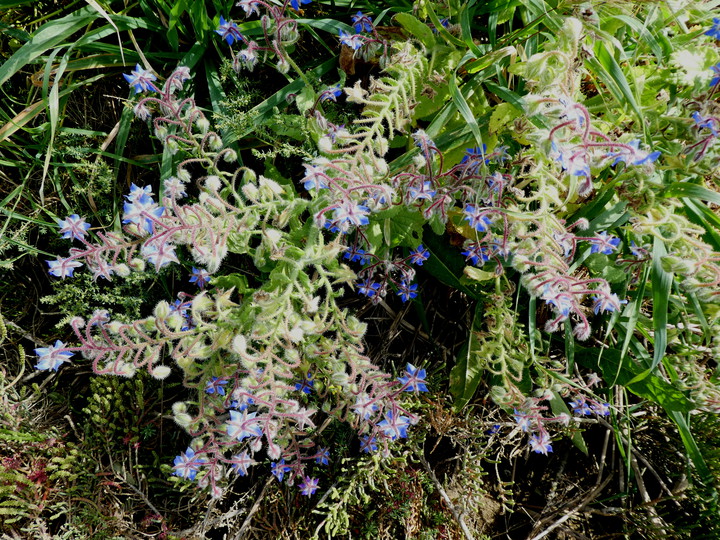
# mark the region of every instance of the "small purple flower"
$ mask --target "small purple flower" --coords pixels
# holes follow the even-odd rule
[[[329,453],[329,449],[325,448],[320,448],[317,455],[316,454],[315,461],[316,463],[322,465],[328,465],[329,461],[330,454]]]
[[[331,100],[335,102],[342,93],[339,83],[334,86],[330,87],[323,91],[320,95],[320,101]]]
[[[590,407],[583,396],[578,396],[576,400],[569,402],[570,407],[571,407],[574,414],[582,416],[587,416],[593,413]]]
[[[209,394],[215,394],[225,396],[225,391],[224,386],[228,384],[228,380],[213,376],[206,384],[205,391]]]
[[[378,448],[375,436],[366,435],[360,438],[360,450],[365,453],[369,453],[377,451]]]
[[[362,249],[354,246],[346,248],[343,258],[347,259],[351,262],[358,262],[361,264],[366,264],[368,260],[368,254]]]
[[[245,12],[246,16],[249,16],[254,13],[260,16],[259,6],[262,4],[257,0],[240,0],[236,5],[242,8]]]
[[[356,398],[356,403],[351,407],[354,413],[361,417],[362,419],[367,420],[372,416],[372,414],[378,410],[378,406],[372,398],[366,394],[359,394]]]
[[[413,298],[417,297],[417,284],[408,285],[404,279],[398,286],[397,296],[400,296],[402,301],[406,302]]]
[[[698,130],[705,129],[709,129],[714,137],[718,137],[719,133],[715,126],[718,122],[717,118],[713,117],[702,117],[698,111],[694,111],[691,116],[694,121],[696,126]]]
[[[357,204],[350,200],[344,200],[335,210],[333,216],[335,224],[339,227],[342,232],[347,232],[350,226],[362,226],[370,224],[367,216],[370,211],[368,207],[363,205]]]
[[[130,86],[134,88],[136,94],[145,91],[150,91],[159,92],[158,88],[151,82],[158,78],[149,70],[144,69],[138,64],[136,64],[136,68],[129,74],[122,74]]]
[[[196,283],[199,288],[202,289],[209,283],[211,278],[210,274],[207,270],[203,269],[198,269],[192,266],[192,274],[189,280],[190,283]]]
[[[484,143],[481,147],[467,148],[464,156],[460,163],[461,165],[465,165],[465,171],[469,174],[475,174],[482,163],[487,164],[489,160],[486,158],[487,147]]]
[[[720,19],[716,18],[713,18],[713,24],[711,28],[703,34],[709,36],[717,40],[720,40]]]
[[[46,261],[49,267],[49,273],[54,276],[62,278],[69,277],[73,277],[74,269],[83,266],[83,264],[70,258],[65,258],[57,257],[56,261],[48,260]]]
[[[278,462],[271,462],[271,471],[273,475],[277,478],[279,482],[282,482],[284,475],[292,469],[289,465],[285,465],[285,461],[286,460],[282,459]]]
[[[410,253],[409,258],[409,263],[415,264],[419,266],[423,266],[424,261],[428,260],[430,256],[430,252],[421,244],[415,250]]]
[[[412,203],[418,200],[431,200],[436,194],[436,190],[432,189],[432,181],[424,181],[421,187],[411,186],[407,187],[408,203]]]
[[[308,371],[306,378],[300,381],[295,383],[295,390],[300,391],[305,394],[310,394],[314,386],[314,381],[311,373]]]
[[[418,368],[409,363],[406,365],[405,376],[398,378],[398,381],[405,387],[403,391],[410,392],[427,392],[428,390],[425,380],[426,376],[426,370]]]
[[[471,226],[479,232],[483,232],[487,231],[492,222],[486,215],[483,215],[483,211],[473,205],[466,205],[464,211],[465,215],[464,220],[468,222]]]
[[[339,31],[340,41],[342,44],[347,46],[354,50],[356,50],[362,47],[364,43],[362,36],[358,34],[352,35],[342,30]]]
[[[711,88],[715,86],[719,83],[720,83],[720,63],[718,64],[710,67],[715,74],[715,76],[710,82],[710,86]]]
[[[228,45],[232,45],[235,40],[242,42],[243,38],[236,23],[231,20],[230,21],[226,21],[223,16],[220,16],[218,29],[214,31],[221,36],[226,41]]]
[[[257,464],[252,457],[250,457],[246,450],[242,452],[243,453],[232,456],[231,465],[236,471],[240,476],[246,476],[248,472],[248,467]]]
[[[206,463],[206,460],[201,458],[197,458],[193,449],[189,447],[178,456],[174,459],[173,475],[193,481],[201,465]]]
[[[594,414],[601,416],[609,416],[610,412],[609,403],[594,403],[590,406]]]
[[[392,411],[388,411],[385,415],[385,419],[378,423],[377,426],[382,430],[384,434],[392,440],[399,438],[407,438],[407,429],[410,423],[409,418],[404,416],[396,416]]]
[[[515,408],[513,417],[516,423],[521,430],[525,432],[529,431],[531,428],[532,419],[527,413],[519,411]]]
[[[621,162],[635,166],[655,162],[662,153],[659,151],[655,151],[650,153],[639,149],[640,140],[633,140],[623,147],[617,152],[610,152],[606,154],[605,158],[615,158],[612,164],[614,166]]]
[[[620,239],[612,236],[603,231],[596,234],[596,237],[590,240],[591,246],[591,253],[599,253],[607,255],[611,254],[616,250],[620,243]]]
[[[301,493],[306,496],[310,496],[314,494],[318,488],[319,480],[311,477],[305,476],[303,480],[305,480],[299,486]]]
[[[367,296],[371,298],[377,294],[380,288],[380,284],[376,282],[372,281],[372,277],[368,277],[367,279],[358,283],[358,293]]]
[[[594,301],[593,308],[595,315],[603,311],[612,312],[619,311],[622,304],[627,304],[628,300],[620,300],[616,293],[614,293],[607,295],[598,295],[593,297]]]
[[[226,422],[225,427],[227,433],[230,438],[235,438],[240,441],[246,438],[262,436],[262,430],[259,424],[260,420],[256,418],[256,412],[250,413],[246,411],[240,412],[231,409],[229,412],[231,418]]]
[[[363,30],[367,32],[372,32],[373,30],[372,18],[363,14],[360,10],[356,14],[351,17],[352,22],[356,33],[362,32]]]
[[[156,270],[159,270],[172,262],[179,263],[179,261],[174,251],[176,246],[166,242],[159,245],[156,243],[143,245],[141,249],[142,256],[149,262],[155,266]]]
[[[469,260],[473,265],[478,266],[482,266],[489,258],[486,247],[481,245],[477,243],[472,243],[467,245],[466,250],[461,253],[466,256],[466,260]]]
[[[38,348],[34,349],[35,354],[38,355],[39,362],[35,367],[40,370],[52,370],[57,371],[61,364],[65,362],[75,354],[65,349],[64,343],[59,340],[56,340],[55,344],[49,347]]]
[[[311,3],[312,0],[291,0],[290,3],[292,7],[295,11],[298,11],[300,7],[300,4],[304,4],[303,5]]]
[[[66,239],[71,238],[79,240],[83,240],[86,234],[86,232],[91,226],[90,224],[85,222],[85,218],[81,217],[77,214],[72,214],[64,220],[57,220],[58,225],[62,234],[62,238]]]
[[[548,452],[552,452],[551,441],[550,437],[546,432],[541,434],[532,434],[529,443],[533,451],[537,453],[541,453],[547,455]]]

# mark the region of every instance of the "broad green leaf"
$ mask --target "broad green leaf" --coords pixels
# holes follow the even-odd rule
[[[431,255],[423,264],[424,269],[441,282],[463,292],[472,298],[477,298],[477,294],[459,280],[462,275],[466,265],[464,259],[456,248],[448,245],[445,240],[436,234],[427,233],[423,235],[424,246],[430,251]]]
[[[397,13],[393,18],[413,37],[418,39],[428,50],[432,49],[436,43],[432,30],[425,24],[409,13]]]
[[[450,373],[450,391],[454,398],[454,407],[457,412],[463,409],[472,398],[481,380],[486,361],[482,353],[482,343],[478,336],[481,329],[483,312],[481,302],[477,302],[475,309],[473,319],[467,342],[461,349],[455,364]]]

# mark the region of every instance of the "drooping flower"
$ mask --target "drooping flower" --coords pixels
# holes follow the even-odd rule
[[[194,480],[201,466],[207,462],[205,459],[196,457],[196,453],[192,448],[188,447],[186,451],[177,456],[174,461],[173,474],[174,475],[190,480]]]
[[[315,458],[315,462],[321,465],[328,465],[329,461],[330,454],[329,453],[329,449],[325,448],[320,448]]]
[[[296,11],[300,10],[299,9],[301,4],[303,5],[311,3],[312,0],[290,0],[291,7]]]
[[[320,101],[324,101],[331,100],[336,102],[337,98],[342,94],[342,91],[339,83],[334,86],[328,88],[323,91],[320,95]]]
[[[619,311],[622,304],[626,304],[628,300],[620,300],[616,293],[614,293],[607,295],[598,295],[593,297],[594,301],[593,308],[595,315],[603,311],[612,312]]]
[[[278,481],[282,482],[284,475],[292,469],[289,465],[285,465],[285,460],[281,459],[279,462],[275,462],[271,463],[271,471],[274,476],[278,479]]]
[[[464,211],[465,215],[464,220],[468,222],[471,226],[479,232],[486,232],[492,223],[490,219],[485,215],[481,209],[473,205],[466,205]]]
[[[81,217],[77,214],[72,214],[64,220],[57,220],[58,225],[63,238],[71,238],[79,240],[83,240],[86,234],[86,232],[91,226],[90,224],[85,222],[85,218]]]
[[[417,297],[417,284],[412,284],[408,285],[404,279],[398,286],[397,294],[400,296],[402,301],[406,302],[413,298]]]
[[[599,253],[607,255],[611,254],[616,250],[620,243],[620,239],[612,236],[604,231],[597,233],[596,237],[590,240],[591,246],[591,253]]]
[[[344,45],[351,48],[351,49],[356,50],[362,47],[364,43],[362,36],[358,34],[350,34],[342,30],[339,30],[340,42]]]
[[[295,383],[295,390],[300,391],[305,394],[310,394],[314,386],[314,381],[311,373],[308,372],[307,376],[300,381]]]
[[[159,270],[172,262],[179,263],[179,261],[175,253],[175,246],[167,242],[159,243],[155,242],[151,244],[145,244],[141,249],[141,253],[144,258],[155,266],[156,270]]]
[[[313,478],[306,476],[303,482],[299,486],[300,490],[303,495],[310,496],[314,494],[318,488],[319,480],[315,478]]]
[[[525,412],[519,411],[515,408],[513,417],[516,423],[521,430],[525,432],[529,431],[531,428],[532,418]]]
[[[305,175],[301,181],[306,190],[316,189],[319,190],[328,188],[328,184],[327,182],[328,178],[323,167],[318,165],[303,164],[305,171]]]
[[[135,69],[129,74],[122,74],[130,86],[134,88],[136,94],[141,92],[150,91],[159,92],[159,90],[153,83],[157,78],[150,70],[144,69],[137,63]]]
[[[360,10],[356,14],[351,17],[352,22],[356,33],[362,32],[363,30],[367,32],[372,32],[373,30],[372,18],[363,14]]]
[[[410,424],[410,421],[408,417],[395,415],[392,411],[388,411],[385,415],[385,419],[378,423],[377,426],[382,430],[384,434],[392,440],[399,438],[407,438],[407,429]]]
[[[354,413],[361,417],[362,419],[367,420],[371,417],[373,413],[377,411],[379,407],[376,403],[371,397],[366,394],[359,394],[356,398],[356,403],[351,407]]]
[[[83,264],[76,260],[69,258],[62,258],[58,256],[55,261],[49,260],[46,261],[49,266],[49,273],[54,276],[62,278],[69,277],[73,277],[74,269],[83,266]]]
[[[213,376],[206,384],[205,391],[209,394],[225,395],[225,391],[224,386],[228,384],[228,380]]]
[[[482,266],[485,262],[489,260],[489,255],[485,246],[481,246],[480,244],[475,242],[476,243],[471,243],[466,246],[466,250],[461,253],[466,256],[466,260],[469,260],[473,265],[478,266]]]
[[[232,455],[231,467],[232,466],[240,476],[245,476],[248,472],[248,467],[256,464],[255,460],[246,452],[248,451],[244,451],[240,454]]]
[[[245,12],[246,16],[250,16],[253,13],[260,15],[259,7],[261,3],[257,0],[240,0],[236,5],[242,8]]]
[[[355,246],[346,248],[344,253],[343,258],[347,259],[351,262],[358,262],[361,264],[366,264],[368,260],[368,256],[365,250],[358,247]]]
[[[713,24],[711,28],[703,34],[709,36],[717,40],[720,39],[720,18],[713,18]]]
[[[185,191],[185,184],[178,178],[173,176],[164,180],[165,197],[167,197],[173,200],[178,200],[188,195]]]
[[[59,340],[56,340],[55,344],[48,347],[37,348],[33,350],[37,356],[38,355],[39,362],[35,367],[40,370],[52,370],[57,371],[59,367],[71,357],[75,354],[65,349],[64,343]]]
[[[420,187],[416,186],[409,186],[407,189],[408,203],[412,203],[418,200],[430,200],[435,196],[437,192],[433,188],[432,182],[428,181],[424,181]]]
[[[229,437],[234,438],[240,441],[246,438],[262,436],[262,430],[259,424],[260,420],[256,418],[256,412],[250,413],[246,411],[240,412],[233,410],[229,410],[230,418],[225,424],[225,428]]]
[[[551,439],[547,433],[540,434],[532,434],[529,443],[533,451],[537,453],[541,453],[547,455],[548,452],[552,452]]]
[[[430,256],[430,252],[421,244],[415,250],[410,253],[409,258],[409,263],[415,264],[419,266],[423,266],[423,262],[427,260]]]
[[[370,298],[374,297],[380,289],[380,284],[376,282],[372,281],[372,277],[368,277],[368,278],[358,284],[358,293],[369,297]]]
[[[580,395],[574,401],[568,402],[574,414],[582,416],[587,416],[592,414],[592,410],[584,397]]]
[[[375,452],[378,448],[375,436],[366,435],[360,438],[360,450],[365,453]]]
[[[406,365],[405,376],[398,378],[398,381],[405,387],[403,391],[412,392],[427,392],[428,390],[425,380],[426,376],[426,370],[424,369],[418,368],[409,363]]]
[[[344,200],[335,210],[333,216],[335,225],[343,232],[347,232],[350,226],[363,226],[369,224],[369,218],[367,217],[370,212],[369,207],[355,203],[350,200]]]
[[[207,270],[198,268],[192,267],[192,274],[189,280],[190,283],[196,283],[199,288],[202,289],[209,283],[211,278],[210,274]]]
[[[605,158],[614,158],[612,165],[614,166],[621,162],[631,165],[637,166],[656,161],[661,154],[661,151],[648,152],[639,149],[640,140],[633,140],[622,147],[616,152],[610,152],[606,154]]]
[[[228,45],[232,45],[236,40],[242,43],[243,37],[236,23],[231,20],[226,21],[223,16],[220,16],[218,28],[214,31],[221,36],[226,41]]]

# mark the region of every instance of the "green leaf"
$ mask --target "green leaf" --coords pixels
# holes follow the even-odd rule
[[[479,147],[483,147],[483,139],[478,125],[475,116],[472,112],[465,98],[458,88],[456,80],[456,74],[448,75],[448,86],[452,99],[458,110],[469,126]]]
[[[29,63],[49,50],[64,42],[73,34],[86,26],[100,16],[90,7],[84,7],[71,14],[60,19],[53,20],[45,24],[33,34],[32,39],[25,44],[0,66],[0,85],[4,84],[8,79]]]
[[[418,39],[427,49],[432,49],[436,43],[435,37],[431,29],[412,15],[408,13],[397,13],[393,18],[413,37]]]
[[[553,391],[550,401],[551,409],[553,413],[556,417],[564,413],[571,417],[573,417],[565,402],[557,392]],[[573,443],[583,454],[588,455],[588,449],[583,437],[579,431],[574,431],[571,437]],[[569,325],[565,326],[569,328]]]
[[[457,412],[465,407],[474,395],[484,372],[485,360],[482,356],[482,342],[477,338],[482,326],[482,318],[483,312],[481,302],[477,302],[467,343],[462,347],[450,374],[450,391],[454,398],[454,407]]]
[[[435,234],[424,234],[423,240],[425,248],[430,251],[431,255],[423,264],[424,269],[441,282],[447,285],[463,292],[472,298],[477,298],[477,294],[461,282],[459,277],[463,275],[464,268],[466,267],[464,259],[456,248],[449,246],[443,238]]]
[[[662,194],[663,197],[684,197],[705,200],[716,204],[720,204],[720,193],[710,190],[698,185],[681,182],[676,182],[667,187]]]

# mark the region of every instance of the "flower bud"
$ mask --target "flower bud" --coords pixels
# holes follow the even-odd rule
[[[157,319],[164,320],[169,316],[170,312],[170,307],[168,301],[160,301],[155,307],[154,311],[154,315]]]
[[[130,275],[130,269],[126,264],[122,263],[115,265],[114,270],[117,275],[121,277],[126,277]]]
[[[151,374],[155,379],[162,380],[168,377],[171,373],[171,369],[167,366],[161,365],[162,366],[157,366],[152,370]]]
[[[203,116],[197,119],[195,123],[196,126],[201,133],[206,134],[208,131],[210,127],[210,122]]]
[[[259,195],[259,191],[257,187],[253,184],[248,183],[242,186],[242,191],[245,197],[249,200],[253,202],[257,202]]]
[[[204,184],[207,189],[213,192],[216,192],[220,190],[222,186],[222,182],[220,178],[216,175],[212,175],[205,178]]]

